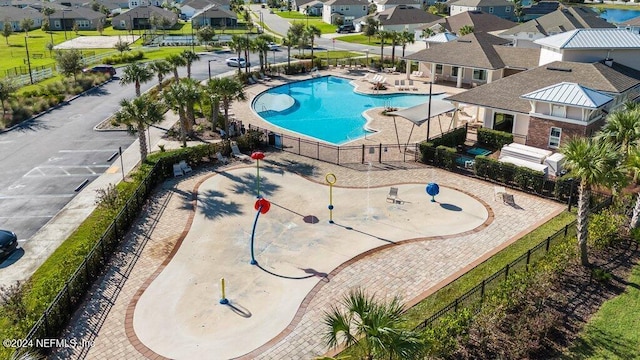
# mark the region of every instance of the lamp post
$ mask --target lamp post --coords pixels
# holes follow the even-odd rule
[[[431,80],[429,83],[429,98],[428,107],[427,130],[427,136],[426,140],[427,142],[429,141],[430,131],[430,125],[431,111],[432,91],[432,87],[433,83]]]
[[[67,39],[66,27],[65,18],[65,9],[61,10],[62,14],[62,25],[64,33],[65,39],[66,41]]]
[[[210,64],[212,61],[216,61],[216,59],[209,59],[208,62],[208,77],[210,81],[211,79],[211,68]]]

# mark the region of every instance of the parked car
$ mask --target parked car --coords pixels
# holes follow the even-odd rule
[[[7,257],[16,250],[18,245],[17,238],[16,234],[11,231],[5,230],[0,230],[0,261]]]
[[[274,51],[279,49],[279,45],[275,43],[271,42],[269,44],[268,42],[268,47],[270,51]]]
[[[355,28],[353,24],[349,24],[345,25],[342,25],[337,28],[336,32],[339,33],[347,33],[354,32],[355,30]]]
[[[113,77],[116,73],[116,69],[112,66],[108,65],[97,65],[92,67],[83,69],[84,74],[85,73],[104,73],[109,74]]]
[[[246,60],[244,58],[240,58],[232,57],[233,58],[229,58],[225,61],[227,65],[227,66],[234,67],[244,67],[248,64],[246,64]]]

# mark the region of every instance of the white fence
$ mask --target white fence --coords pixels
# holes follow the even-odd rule
[[[31,76],[28,74],[21,75],[16,77],[13,77],[12,80],[16,85],[21,86],[30,84],[32,79],[34,84],[48,78],[53,77],[53,72],[52,68],[45,68],[40,70],[35,70],[31,72]]]

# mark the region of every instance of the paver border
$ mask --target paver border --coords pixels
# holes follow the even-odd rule
[[[133,318],[136,306],[143,293],[171,261],[180,248],[192,225],[196,210],[198,190],[203,183],[212,177],[220,174],[216,171],[204,176],[196,182],[192,191],[192,209],[182,232],[178,238],[172,250],[154,272],[144,282],[136,292],[127,306],[125,318],[125,333],[130,343],[140,354],[149,359],[169,359],[157,353],[142,343],[135,332],[133,324]],[[487,219],[481,224],[473,229],[455,234],[416,238],[403,240],[390,244],[386,244],[363,252],[344,262],[327,274],[326,279],[330,279],[351,265],[373,254],[391,247],[417,242],[440,240],[473,234],[481,231],[490,225],[495,220],[495,214],[487,202],[464,190],[449,186],[442,186],[465,194],[473,198],[484,206],[488,213]],[[308,306],[316,295],[328,281],[319,281],[304,298],[289,325],[278,334],[266,343],[248,353],[234,359],[251,359],[275,345],[292,332],[301,320]],[[445,285],[450,281],[456,278],[452,275],[435,286],[435,290],[427,290],[411,301],[411,307],[431,293]],[[324,183],[307,176],[292,172],[311,182],[318,184]],[[226,171],[249,167],[245,165],[232,167],[223,170]],[[419,182],[407,182],[405,183],[393,183],[398,185],[423,184]],[[339,186],[348,189],[360,189],[363,187],[353,186]],[[374,188],[387,187],[389,184],[374,186]],[[521,237],[522,231],[509,244]],[[455,273],[459,277],[462,270]],[[470,265],[463,269],[465,273]]]

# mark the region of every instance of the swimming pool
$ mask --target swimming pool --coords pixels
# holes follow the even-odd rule
[[[252,105],[255,112],[266,121],[281,128],[318,139],[336,145],[340,145],[364,137],[368,132],[364,127],[366,120],[362,113],[369,109],[377,107],[388,107],[405,108],[421,104],[428,101],[428,95],[406,94],[367,95],[355,93],[349,79],[331,76],[327,76],[297,82],[272,88],[262,93],[255,98]],[[434,95],[433,98],[441,98],[445,95]]]

